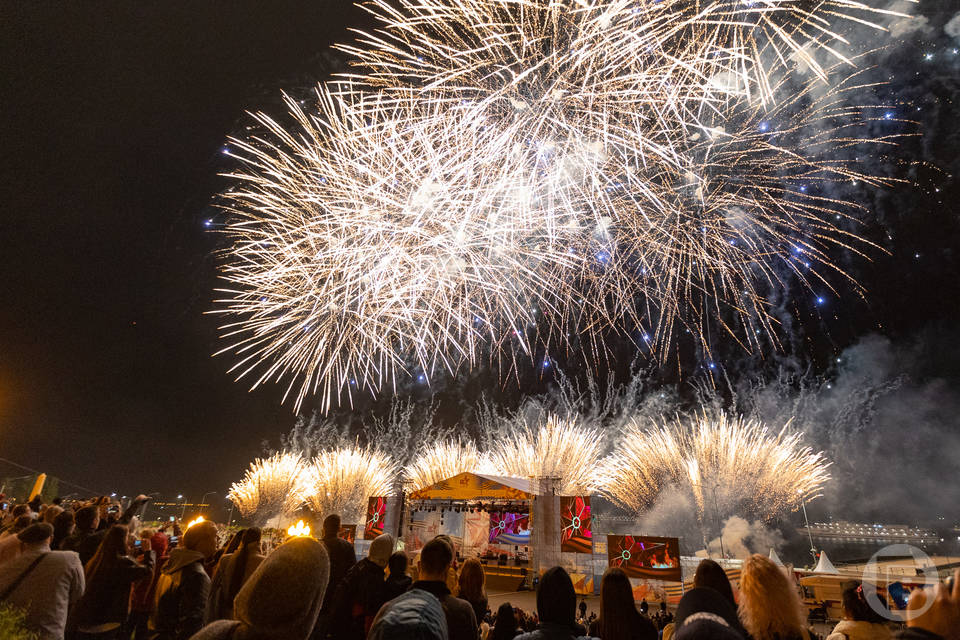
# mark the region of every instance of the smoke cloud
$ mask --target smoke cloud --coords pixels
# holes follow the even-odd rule
[[[785,542],[779,530],[769,528],[759,521],[750,522],[740,517],[734,516],[724,521],[722,535],[710,541],[708,549],[712,556],[719,556],[722,548],[724,556],[743,559],[754,553],[767,555],[771,549],[780,550]]]

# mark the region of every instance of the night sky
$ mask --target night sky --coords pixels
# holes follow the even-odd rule
[[[324,78],[328,46],[350,39],[347,26],[364,26],[363,13],[344,1],[277,1],[266,3],[72,3],[6,2],[0,5],[0,268],[0,456],[98,492],[224,493],[267,438],[276,439],[294,423],[291,405],[280,405],[281,389],[272,386],[250,393],[225,373],[232,361],[210,356],[218,348],[217,319],[203,314],[213,307],[219,237],[205,228],[215,194],[224,187],[224,140],[242,124],[244,109],[275,109],[279,92]],[[918,119],[924,138],[907,141],[893,156],[894,172],[912,182],[873,197],[874,221],[863,234],[885,248],[851,268],[868,290],[868,299],[840,297],[821,305],[798,302],[793,310],[802,325],[790,355],[821,371],[834,356],[869,333],[882,333],[897,343],[935,329],[940,339],[955,345],[960,295],[957,170],[960,69],[960,37],[952,38],[942,30],[957,8],[951,0],[921,1],[919,12],[929,21],[891,41],[890,51],[876,58],[890,80],[889,95],[903,102],[904,117]],[[532,378],[503,387],[507,401],[545,386]],[[440,393],[460,395],[463,383],[449,382]],[[935,374],[956,381],[955,362]],[[625,346],[616,367],[624,368],[634,358]],[[0,462],[0,476],[27,473]],[[381,410],[383,402],[359,407],[359,412]]]

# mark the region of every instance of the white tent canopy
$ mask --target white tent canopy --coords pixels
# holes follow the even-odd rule
[[[836,575],[840,573],[826,555],[825,551],[821,550],[819,560],[814,572],[817,573],[823,573]]]
[[[769,559],[773,562],[778,566],[782,567],[784,565],[775,550],[771,547],[769,554]]]

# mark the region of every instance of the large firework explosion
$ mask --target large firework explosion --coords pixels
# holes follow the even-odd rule
[[[790,0],[746,2],[536,2],[525,0],[403,0],[397,6],[377,1],[368,6],[381,26],[349,48],[358,72],[320,88],[315,115],[288,99],[292,129],[259,114],[266,136],[232,142],[242,167],[229,197],[231,250],[223,275],[230,284],[220,310],[238,318],[224,329],[240,359],[234,370],[258,383],[285,380],[298,408],[307,394],[319,393],[323,407],[357,391],[395,386],[397,373],[423,376],[472,365],[481,357],[535,353],[564,343],[572,333],[596,354],[607,331],[637,332],[653,352],[665,358],[678,328],[694,334],[704,357],[710,357],[712,325],[750,350],[776,330],[768,308],[771,291],[785,288],[784,278],[827,283],[832,247],[862,251],[866,246],[846,228],[852,205],[831,190],[847,182],[884,183],[855,169],[853,159],[836,151],[879,141],[853,126],[876,115],[869,109],[848,107],[843,94],[866,90],[855,74],[831,85],[837,72],[816,62],[817,48],[850,65],[833,45],[843,37],[830,26],[834,17],[860,21],[875,8],[843,0],[808,5]],[[799,88],[793,69],[799,64],[815,74]]]
[[[343,523],[362,524],[369,497],[393,496],[398,469],[390,457],[372,448],[356,446],[323,451],[306,467],[303,479],[306,503],[321,518],[333,513],[340,514]]]
[[[789,422],[778,432],[773,432],[757,421],[729,417],[725,414],[713,415],[704,414],[690,420],[676,419],[672,424],[650,429],[635,421],[628,425],[614,452],[604,463],[599,491],[621,506],[639,513],[653,504],[665,489],[676,488],[691,496],[696,506],[698,520],[703,524],[706,509],[720,509],[724,513],[734,513],[767,520],[784,511],[799,508],[801,501],[816,498],[829,477],[825,456],[801,445],[801,434],[789,430]]]
[[[532,426],[520,423],[507,438],[499,440],[488,454],[489,465],[496,474],[509,477],[554,479],[556,492],[563,495],[582,495],[588,493],[595,483],[595,479],[604,445],[600,430],[579,425],[575,421],[548,416],[543,423]]]
[[[243,479],[232,485],[227,497],[234,503],[243,516],[249,518],[260,526],[274,520],[278,520],[292,513],[303,504],[305,497],[304,473],[307,467],[299,454],[285,452],[252,462]]]
[[[424,445],[418,450],[413,459],[403,470],[404,484],[412,491],[419,490],[464,472],[494,472],[484,455],[480,453],[473,441],[458,439]]]

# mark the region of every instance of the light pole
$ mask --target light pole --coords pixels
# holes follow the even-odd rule
[[[186,503],[185,502],[184,497],[182,494],[178,494],[178,501],[182,501],[182,507],[180,516],[180,520],[182,521],[184,516]]]
[[[230,508],[228,518],[228,526],[233,524],[232,523],[232,516],[235,504],[231,499],[230,501]]]
[[[717,496],[717,489],[718,485],[715,484],[713,487],[713,493],[715,500],[715,507],[717,522],[718,522],[719,538],[721,554],[721,559],[725,559],[725,555],[723,546],[722,533],[722,528]]]
[[[814,567],[816,568],[817,556],[812,537],[812,533],[810,527],[805,506],[805,497],[802,491],[798,489],[797,492],[801,497],[802,509],[804,517],[810,545],[810,551],[812,555],[814,563]]]
[[[216,495],[216,492],[210,492],[204,493],[200,501],[197,506],[198,506],[198,508],[202,509],[202,504],[203,506],[205,500],[208,495]]]

